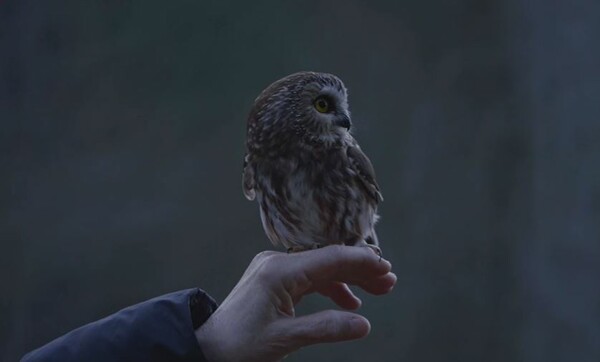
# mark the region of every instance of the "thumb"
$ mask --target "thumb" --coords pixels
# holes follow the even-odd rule
[[[343,341],[356,339],[364,337],[369,334],[371,326],[368,320],[362,316],[351,312],[332,310],[321,311],[310,315],[282,320],[280,336],[287,336],[288,341],[290,348],[295,349],[312,344]]]

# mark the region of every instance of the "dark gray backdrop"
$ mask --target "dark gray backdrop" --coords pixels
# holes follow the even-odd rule
[[[394,292],[384,297],[364,296],[363,312],[374,326],[367,340],[308,348],[291,356],[288,361],[600,361],[600,46],[600,2],[591,0],[556,3],[539,0],[375,1],[22,1],[0,1],[0,236],[1,240],[0,359],[8,361],[78,326],[155,295],[198,285],[222,301],[255,253],[271,247],[260,227],[257,205],[242,198],[240,180],[246,115],[258,91],[277,78],[301,70],[329,71],[341,76],[349,88],[357,138],[373,161],[385,197],[379,231],[385,256],[392,261],[399,280]],[[333,306],[316,295],[303,302],[302,313]]]

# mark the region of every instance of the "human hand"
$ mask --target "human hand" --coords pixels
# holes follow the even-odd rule
[[[236,286],[213,314],[196,332],[197,339],[207,359],[212,362],[229,361],[251,362],[256,361],[277,361],[301,347],[317,343],[342,341],[362,338],[370,332],[370,325],[367,319],[357,314],[345,311],[328,310],[296,318],[294,308],[304,295],[317,292],[332,299],[336,304],[345,309],[354,310],[360,308],[361,302],[352,292],[347,284],[357,285],[369,293],[379,295],[389,293],[396,282],[396,276],[390,272],[392,265],[367,248],[335,245],[319,249],[290,254],[271,251],[262,252],[255,257]]]

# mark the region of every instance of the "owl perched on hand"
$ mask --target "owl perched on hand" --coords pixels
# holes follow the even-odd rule
[[[311,72],[300,72],[281,79],[267,87],[256,99],[248,118],[246,151],[243,170],[243,191],[247,199],[258,201],[264,230],[273,244],[281,244],[290,251],[299,251],[334,244],[368,246],[381,255],[374,226],[378,218],[377,206],[383,199],[376,181],[373,166],[350,133],[351,124],[346,88],[339,78],[331,74]]]

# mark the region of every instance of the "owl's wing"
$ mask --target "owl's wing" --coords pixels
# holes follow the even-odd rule
[[[254,169],[249,162],[249,156],[247,153],[244,158],[244,161],[242,175],[242,185],[244,194],[247,199],[251,201],[255,199],[256,195],[255,188]]]
[[[358,178],[362,183],[370,195],[376,203],[383,201],[383,198],[375,178],[375,171],[370,161],[357,144],[355,143],[347,147],[347,154],[351,167],[357,174]]]

